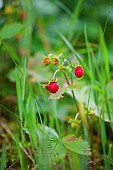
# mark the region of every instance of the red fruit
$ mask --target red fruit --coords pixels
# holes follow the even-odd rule
[[[47,66],[51,63],[51,59],[47,57],[45,59],[44,57],[43,63]]]
[[[27,15],[28,14],[24,11],[21,11],[20,14],[20,19],[26,19]]]
[[[50,82],[48,85],[48,90],[52,93],[56,93],[58,91],[59,87],[59,85],[55,82]]]
[[[74,72],[76,76],[76,77],[80,78],[83,77],[84,73],[84,69],[80,66],[77,66],[74,71]]]
[[[56,57],[55,59],[54,57],[53,62],[55,65],[59,63],[59,61]]]

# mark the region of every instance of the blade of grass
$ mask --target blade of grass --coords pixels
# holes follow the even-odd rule
[[[89,44],[88,40],[87,31],[86,23],[84,26],[84,34],[85,36],[86,46],[88,57],[88,66],[90,70],[91,74],[92,73],[93,65],[91,59],[91,57],[88,45]]]
[[[100,27],[100,51],[102,54],[104,61],[105,66],[106,78],[107,82],[111,81],[110,80],[110,68],[109,64],[108,55],[106,44],[103,36],[102,30]]]
[[[6,43],[4,43],[6,42],[1,39],[2,42],[4,46],[10,57],[14,63],[16,67],[16,68],[19,72],[21,75],[21,77],[24,77],[23,83],[24,81],[24,84],[26,79],[26,83],[29,88],[31,88],[32,92],[33,95],[41,111],[43,110],[39,102],[38,101],[36,96],[31,86],[30,86],[28,81],[25,77],[26,72],[26,68],[25,68],[27,64],[27,60],[25,58],[24,62],[25,61],[23,65],[24,65],[24,72],[23,74],[22,70],[19,65],[15,59],[17,57],[15,52],[11,47],[11,51],[9,47]],[[23,91],[23,97],[25,92],[24,90],[25,88],[25,83],[23,88],[23,86],[22,85]]]
[[[56,131],[57,129],[59,136],[61,134],[60,127],[57,114],[57,105],[56,101],[53,100],[52,102],[53,108],[53,112],[56,126]]]
[[[106,140],[107,142],[106,133],[106,128],[105,123],[100,117],[100,128],[101,134],[102,148],[103,150],[103,154],[106,158]],[[107,168],[107,164],[108,164],[106,160],[104,158],[104,162],[105,170],[109,170]],[[102,112],[102,114],[103,114],[103,113]]]
[[[10,48],[5,42],[2,38],[0,34],[0,39],[2,43],[9,55],[12,60],[17,67],[18,69],[21,73],[22,75],[22,71],[20,69],[16,60],[17,56],[13,49],[11,48],[10,50]]]
[[[70,24],[69,33],[68,33],[69,35],[68,39],[69,37],[69,41],[73,36],[75,32],[75,28],[78,17],[82,8],[82,6],[83,0],[78,0],[76,5],[75,6],[74,10],[70,19]]]
[[[17,98],[19,111],[20,123],[21,138],[22,142],[22,146],[24,146],[24,141],[23,126],[23,106],[22,93],[21,88],[22,90],[21,86],[20,82],[21,83],[18,70],[19,69],[15,68],[16,80],[16,84]],[[24,161],[24,151],[22,150],[21,152],[18,146],[19,153],[20,151],[21,153],[20,154],[20,158],[21,168],[24,169],[25,168]]]
[[[54,0],[54,3],[60,7],[62,9],[70,16],[72,15],[72,13],[67,6],[66,6],[59,0]]]
[[[9,113],[13,116],[19,121],[20,121],[20,120],[19,116],[14,113],[4,106],[5,105],[0,104],[0,107]]]
[[[2,149],[2,153],[0,166],[0,170],[5,170],[6,164],[6,144],[3,144]]]
[[[109,164],[111,164],[111,160],[112,150],[112,144],[109,145],[108,156],[108,160],[107,169],[110,170],[111,169],[111,165]]]
[[[108,22],[109,16],[111,11],[111,7],[110,5],[109,9],[106,21],[104,28],[103,34],[104,36],[105,32]]]
[[[25,92],[26,82],[26,76],[27,62],[27,57],[24,57],[23,66],[23,72],[22,85],[23,83],[22,90],[22,100],[24,101],[25,96]]]
[[[35,109],[35,105],[34,100],[32,94],[33,93],[29,90],[28,94],[29,93],[26,100],[25,111],[25,119],[27,127],[28,127],[29,133],[30,138],[31,142],[33,148],[36,149],[37,145],[37,140],[36,131],[37,127],[35,126],[37,126],[37,122]]]

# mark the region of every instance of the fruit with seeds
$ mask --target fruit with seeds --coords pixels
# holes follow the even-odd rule
[[[50,82],[48,85],[48,90],[52,93],[56,93],[59,89],[59,85],[55,82]]]

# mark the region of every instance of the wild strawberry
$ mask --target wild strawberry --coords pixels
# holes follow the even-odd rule
[[[27,17],[27,13],[25,11],[21,11],[20,13],[20,17],[19,15],[20,19],[26,19]]]
[[[52,93],[56,93],[58,91],[59,87],[59,85],[55,82],[50,82],[48,85],[48,90]]]
[[[59,62],[60,61],[56,58],[54,58],[53,61],[54,64],[58,64]]]
[[[52,62],[50,58],[46,57],[45,57],[43,61],[43,62],[46,66],[50,64]]]
[[[83,67],[79,66],[77,66],[74,71],[74,72],[76,76],[76,77],[80,78],[83,77],[84,73],[84,71]]]

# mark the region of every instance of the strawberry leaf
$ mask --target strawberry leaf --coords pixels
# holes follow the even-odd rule
[[[67,136],[63,138],[62,137],[62,142],[66,148],[76,153],[83,155],[91,155],[90,146],[89,146],[87,141],[84,141],[80,138],[76,139],[74,135],[69,135]]]
[[[1,34],[2,39],[8,39],[14,36],[22,30],[23,26],[21,23],[14,23],[12,24],[6,25],[3,27],[2,28],[0,31],[0,36]]]

